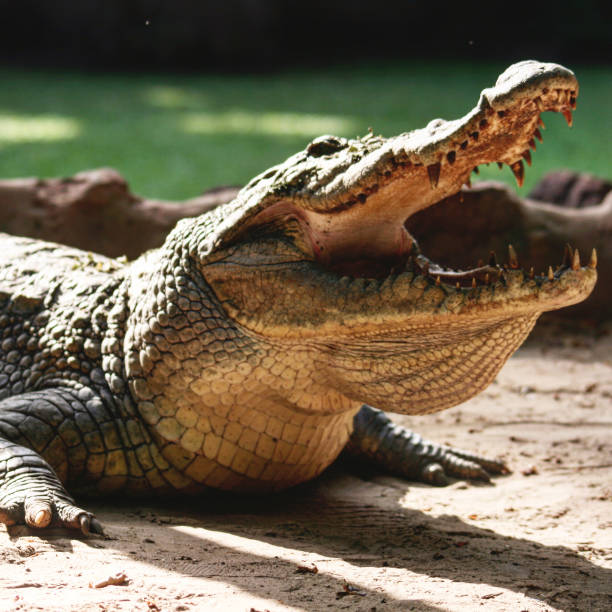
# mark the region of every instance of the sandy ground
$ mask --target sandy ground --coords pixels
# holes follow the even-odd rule
[[[357,610],[361,611],[512,610],[612,610],[612,336],[563,335],[551,330],[542,331],[513,357],[488,390],[466,404],[437,415],[409,420],[410,424],[427,437],[506,459],[515,472],[488,485],[457,482],[446,488],[432,488],[344,465],[332,467],[322,478],[283,495],[264,499],[202,500],[140,505],[120,501],[88,503],[105,525],[107,538],[80,538],[57,529],[42,536],[22,526],[0,531],[0,610],[270,610]],[[95,589],[90,586],[123,571],[127,583]]]

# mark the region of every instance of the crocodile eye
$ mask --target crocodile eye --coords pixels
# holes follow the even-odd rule
[[[308,145],[307,150],[308,155],[312,157],[319,157],[335,153],[347,147],[348,142],[344,139],[333,136],[326,135],[317,138]]]

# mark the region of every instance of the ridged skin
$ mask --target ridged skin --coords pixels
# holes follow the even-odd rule
[[[156,253],[128,267],[56,245],[5,236],[2,247],[14,255],[3,269],[3,279],[21,279],[28,270],[32,288],[3,295],[0,322],[2,338],[0,431],[4,438],[39,452],[63,480],[78,490],[143,492],[147,490],[180,489],[194,491],[201,485],[244,490],[278,489],[315,476],[338,456],[350,435],[352,418],[358,406],[354,401],[321,410],[322,414],[293,411],[276,400],[260,401],[257,406],[235,405],[236,397],[245,397],[243,384],[257,384],[249,374],[256,369],[279,385],[299,383],[305,377],[287,372],[271,347],[257,346],[226,318],[200,275],[174,270],[179,255],[165,260]],[[7,469],[17,462],[13,444],[7,444],[4,451]],[[31,461],[32,454],[21,453],[23,462]]]

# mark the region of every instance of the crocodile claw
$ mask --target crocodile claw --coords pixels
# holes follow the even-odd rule
[[[424,467],[421,473],[423,481],[436,486],[446,486],[450,483],[442,465],[438,463],[430,463]]]
[[[88,513],[85,513],[81,515],[79,520],[82,533],[85,535],[95,534],[104,535],[104,531],[102,526],[100,522],[92,515]]]

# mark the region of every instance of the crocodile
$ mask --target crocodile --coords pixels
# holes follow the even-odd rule
[[[3,235],[0,281],[0,522],[42,528],[55,524],[89,533],[103,531],[94,515],[77,505],[72,495],[159,495],[198,494],[213,490],[253,493],[281,490],[316,477],[344,451],[394,473],[442,486],[451,477],[487,479],[508,469],[500,462],[423,440],[418,434],[393,424],[385,413],[426,414],[454,406],[483,390],[526,337],[540,313],[579,302],[589,295],[596,281],[596,252],[584,266],[576,249],[567,248],[561,265],[539,274],[521,268],[511,245],[506,265],[491,259],[470,269],[446,269],[427,258],[407,229],[407,220],[418,211],[459,193],[479,163],[508,163],[520,183],[545,110],[561,112],[570,123],[579,88],[572,71],[555,64],[526,61],[510,66],[465,117],[451,121],[436,119],[423,128],[386,139],[371,132],[359,140],[322,135],[293,157],[253,179],[232,201],[195,218],[180,221],[161,247],[128,262],[33,239]]]

